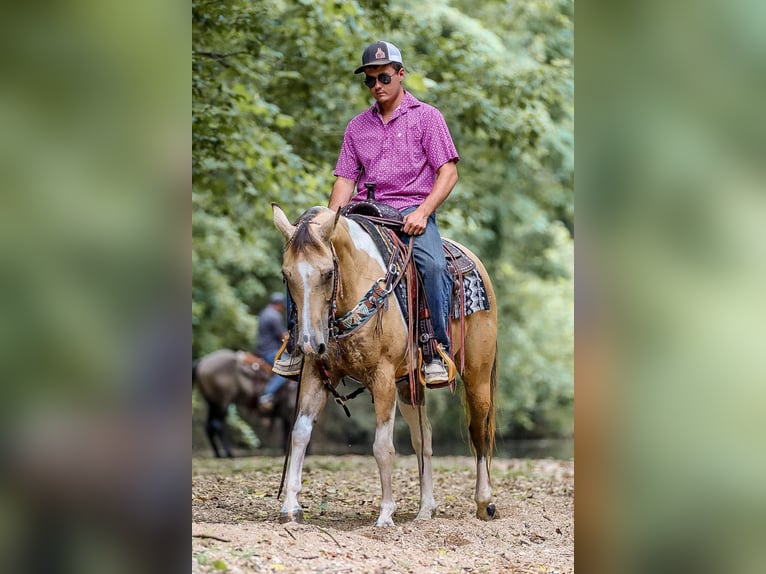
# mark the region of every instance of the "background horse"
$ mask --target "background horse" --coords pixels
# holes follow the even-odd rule
[[[373,451],[379,470],[382,492],[381,510],[376,525],[392,525],[396,506],[392,491],[394,417],[397,400],[397,380],[408,373],[407,327],[396,297],[389,297],[378,315],[346,338],[340,339],[331,335],[332,320],[352,310],[386,272],[387,267],[372,240],[356,222],[324,207],[311,208],[293,226],[279,206],[272,204],[274,223],[286,240],[282,270],[297,310],[297,336],[294,342],[305,355],[301,379],[299,407],[292,434],[284,503],[281,510],[281,521],[301,521],[303,514],[298,500],[304,458],[314,424],[325,405],[329,390],[322,381],[326,373],[333,388],[346,375],[362,382],[373,395],[376,423]],[[459,322],[452,321],[453,351],[457,357],[463,346],[465,362],[462,373],[464,402],[472,444],[476,457],[476,516],[487,521],[496,515],[490,487],[490,464],[494,443],[494,392],[496,384],[496,345],[497,317],[495,296],[487,272],[476,256],[465,250],[475,263],[483,280],[490,305],[489,310],[475,312],[465,318],[465,337],[461,340]],[[423,392],[419,392],[421,407],[411,405],[409,385],[406,381],[398,385],[400,410],[410,429],[411,441],[418,457],[420,474],[420,506],[417,519],[430,519],[436,506],[433,494],[431,426],[426,417]]]
[[[197,385],[208,406],[208,415],[206,423],[206,433],[216,457],[222,456],[217,441],[219,440],[226,456],[233,457],[225,422],[229,405],[236,404],[243,413],[243,419],[248,420],[255,416],[270,419],[272,426],[276,420],[281,420],[283,433],[282,448],[287,449],[289,433],[294,421],[294,411],[297,398],[297,384],[289,380],[279,389],[274,398],[274,409],[269,413],[264,415],[258,408],[258,400],[271,376],[270,365],[253,355],[227,349],[222,349],[204,356],[193,364],[193,380]]]

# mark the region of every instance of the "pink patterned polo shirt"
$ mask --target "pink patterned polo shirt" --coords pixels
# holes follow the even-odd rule
[[[375,193],[376,200],[400,210],[421,204],[431,191],[439,168],[449,161],[460,161],[444,118],[439,110],[418,100],[407,91],[387,124],[383,124],[377,102],[372,106],[352,119],[347,126],[334,175],[354,180],[359,176],[360,165],[364,167],[364,172],[358,184],[357,194],[351,199],[358,201],[366,198],[365,182],[376,182]]]

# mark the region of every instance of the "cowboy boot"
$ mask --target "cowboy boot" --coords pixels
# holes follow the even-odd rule
[[[438,359],[434,359],[433,361],[423,366],[423,372],[426,385],[430,386],[431,385],[449,382],[450,378],[447,370],[442,361]]]

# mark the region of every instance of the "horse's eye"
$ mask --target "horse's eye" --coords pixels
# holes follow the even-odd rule
[[[332,279],[333,275],[333,270],[328,270],[323,273],[323,277],[325,281],[328,281]]]

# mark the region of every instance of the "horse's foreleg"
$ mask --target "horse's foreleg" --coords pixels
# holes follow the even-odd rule
[[[216,437],[220,438],[225,449],[225,454],[230,457],[232,456],[230,450],[223,441],[225,422],[225,410],[222,411],[218,406],[208,402],[208,415],[205,427],[206,434],[213,450],[216,458],[221,458],[221,453],[217,445]]]
[[[399,408],[410,429],[411,442],[417,456],[420,473],[420,508],[415,520],[424,520],[431,519],[433,512],[436,508],[433,492],[432,463],[432,429],[427,416],[425,402],[420,408],[422,413],[418,414],[418,407],[413,407],[408,401],[401,399],[399,403]],[[421,437],[421,422],[422,424],[422,440]]]
[[[382,491],[381,510],[376,526],[394,526],[392,517],[396,509],[392,488],[392,482],[393,462],[395,453],[393,441],[396,401],[396,395],[393,385],[390,389],[374,394],[376,419],[376,430],[373,450],[379,471]]]
[[[280,522],[301,522],[303,518],[303,511],[297,498],[301,490],[302,471],[306,450],[309,443],[314,423],[319,414],[325,405],[327,395],[319,379],[304,376],[299,399],[300,407],[292,429],[291,448],[286,478],[285,497],[280,514]]]
[[[217,429],[220,425],[220,421],[216,421],[208,417],[205,427],[208,440],[213,450],[214,454],[216,458],[220,458],[221,456],[216,440]]]

